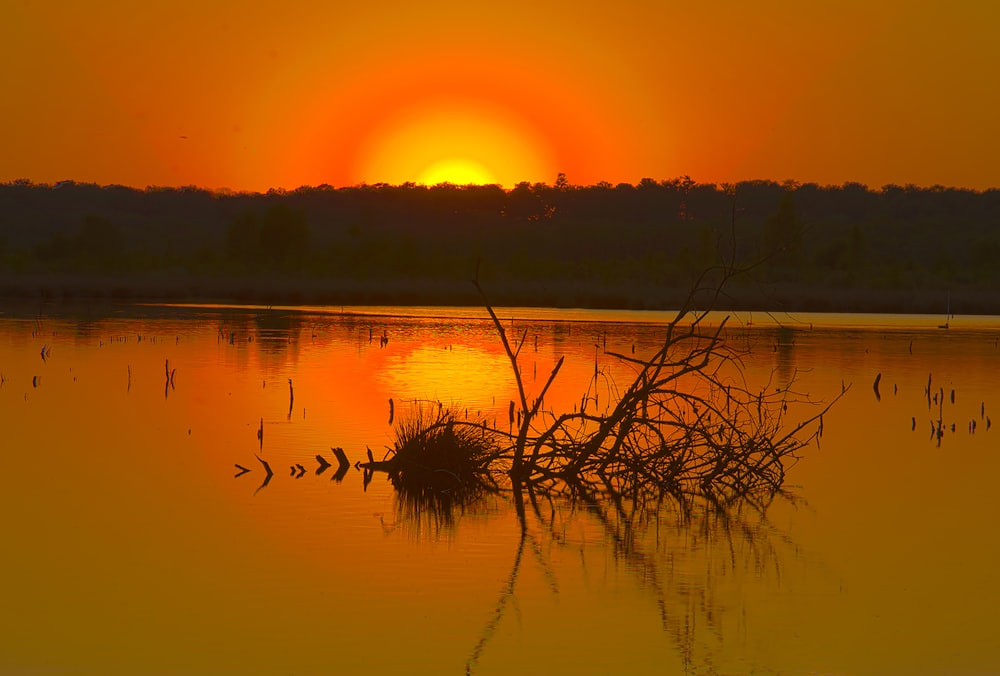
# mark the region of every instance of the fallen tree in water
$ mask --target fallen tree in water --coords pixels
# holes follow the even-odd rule
[[[545,407],[545,396],[564,363],[560,357],[536,397],[530,398],[522,379],[518,356],[527,339],[527,330],[512,340],[488,300],[477,277],[474,281],[509,360],[518,398],[510,410],[511,429],[503,430],[484,421],[462,420],[441,407],[433,418],[419,414],[396,422],[397,440],[384,461],[362,464],[366,469],[387,471],[395,487],[414,495],[442,491],[456,498],[474,485],[495,487],[493,476],[506,473],[515,485],[625,492],[639,486],[665,492],[710,495],[722,499],[781,488],[787,467],[798,458],[798,452],[822,434],[822,416],[844,392],[827,404],[817,404],[794,392],[791,387],[751,386],[744,377],[745,350],[733,344],[728,317],[709,327],[708,314],[734,268],[727,267],[716,284],[697,284],[682,308],[664,328],[663,342],[654,353],[646,357],[604,351],[634,372],[634,379],[624,387],[609,382],[602,409],[594,392],[600,378],[610,378],[596,369],[589,389],[571,411],[557,412]],[[812,414],[789,423],[789,407],[800,403],[815,406]],[[705,300],[705,309],[694,309],[697,300]]]

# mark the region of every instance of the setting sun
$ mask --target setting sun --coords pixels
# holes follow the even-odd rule
[[[432,185],[443,182],[458,184],[498,183],[511,187],[520,180],[543,181],[551,179],[558,171],[544,136],[525,121],[498,102],[442,96],[397,106],[372,120],[366,136],[356,150],[357,176],[360,181],[372,176],[389,183],[417,182]]]
[[[417,182],[431,186],[443,183],[450,183],[456,185],[487,184],[495,183],[496,179],[488,168],[477,162],[463,158],[450,157],[435,162],[428,166],[417,178]]]

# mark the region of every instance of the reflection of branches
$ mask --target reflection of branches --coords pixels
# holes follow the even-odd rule
[[[473,668],[478,662],[484,648],[492,638],[500,622],[503,618],[508,602],[513,598],[515,585],[519,572],[527,536],[527,532],[524,521],[522,520],[521,534],[515,556],[510,573],[490,617],[466,664],[466,673],[470,674]]]
[[[725,606],[715,600],[719,576],[738,572],[741,565],[751,567],[759,577],[771,574],[780,580],[781,560],[768,530],[748,518],[747,509],[762,517],[761,507],[749,501],[725,505],[706,496],[662,495],[654,502],[651,496],[635,496],[630,500],[619,494],[580,494],[590,512],[601,525],[614,548],[615,555],[624,559],[639,578],[640,585],[651,590],[659,611],[663,629],[671,638],[682,660],[685,671],[698,670],[714,672],[715,656],[722,647]],[[648,528],[656,531],[655,550],[646,551],[643,540]],[[664,554],[669,568],[662,572],[660,554]],[[705,564],[704,572],[687,565],[696,562]]]
[[[647,589],[657,608],[663,633],[669,637],[686,671],[715,673],[734,623],[740,625],[745,619],[739,608],[732,607],[718,597],[725,589],[724,580],[749,573],[762,584],[781,580],[788,555],[797,556],[796,546],[766,520],[766,511],[776,496],[794,502],[795,497],[784,493],[765,493],[726,503],[703,495],[634,490],[629,495],[607,488],[595,492],[578,485],[569,492],[556,494],[514,485],[511,493],[521,528],[512,567],[491,614],[465,665],[468,674],[477,666],[515,597],[516,585],[526,550],[533,550],[553,592],[559,593],[534,531],[537,526],[549,534],[553,543],[566,544],[565,538],[558,535],[558,523],[563,531],[575,520],[599,525],[614,557],[623,561],[641,588]],[[539,505],[540,499],[551,508],[543,512]],[[525,509],[525,499],[531,503],[531,509]]]
[[[520,527],[520,536],[515,556],[510,573],[495,606],[492,614],[466,663],[466,674],[471,673],[472,668],[477,664],[484,649],[495,633],[497,627],[503,618],[507,605],[513,597],[516,582],[520,569],[526,544],[529,544],[547,580],[549,587],[553,592],[558,593],[558,585],[552,572],[546,562],[537,540],[529,531],[523,493],[527,492],[532,505],[532,510],[540,522],[544,524],[544,520],[538,508],[536,498],[530,487],[525,487],[515,482],[511,489],[516,514]]]

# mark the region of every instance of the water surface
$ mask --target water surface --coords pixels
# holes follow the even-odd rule
[[[990,416],[1000,410],[1000,318],[954,318],[944,331],[935,317],[855,315],[737,316],[733,338],[749,349],[748,377],[827,401],[852,386],[824,420],[824,436],[789,470],[786,491],[765,508],[748,504],[721,512],[706,504],[587,504],[551,497],[529,507],[525,540],[509,494],[496,495],[451,514],[413,513],[378,474],[368,486],[354,468],[338,483],[332,468],[318,474],[317,453],[335,464],[331,446],[343,447],[352,463],[390,447],[389,398],[397,418],[418,407],[444,406],[504,423],[515,386],[500,343],[481,308],[256,308],[127,306],[115,308],[35,308],[0,316],[0,420],[4,483],[0,503],[4,563],[0,575],[0,671],[19,673],[514,673],[782,673],[786,674],[997,673],[995,610],[1000,603],[995,526],[1000,507],[996,486],[1000,452]],[[538,391],[559,356],[568,358],[548,400],[554,408],[575,406],[598,364],[605,387],[628,376],[605,352],[648,354],[658,345],[668,313],[514,310],[498,311],[513,336],[528,331],[520,362],[530,391]],[[267,484],[260,456],[275,473]],[[880,372],[880,400],[871,385]]]

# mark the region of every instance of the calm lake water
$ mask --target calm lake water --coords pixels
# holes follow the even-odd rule
[[[0,317],[1,538],[0,673],[464,674],[979,674],[998,673],[1000,442],[1000,391],[1000,318],[954,318],[946,331],[936,317],[828,315],[741,315],[749,379],[781,386],[797,377],[795,389],[820,402],[850,390],[824,418],[824,435],[788,473],[786,492],[763,510],[747,504],[721,513],[696,502],[684,517],[671,500],[629,521],[629,506],[545,499],[528,512],[525,545],[509,494],[495,494],[448,517],[409,509],[380,474],[368,486],[354,467],[338,482],[332,447],[342,447],[352,464],[393,444],[388,399],[398,420],[417,407],[444,405],[504,421],[515,387],[499,341],[482,309],[127,307],[10,309]],[[558,357],[567,359],[548,401],[556,409],[573,407],[597,367],[620,383],[627,375],[603,350],[648,353],[658,346],[668,314],[504,309],[498,315],[528,337],[520,359],[529,390],[537,392]],[[927,403],[927,378],[944,403]],[[334,465],[321,473],[317,453]],[[268,482],[260,456],[275,472]],[[880,372],[880,401],[871,385]],[[940,415],[945,434],[931,433]]]

